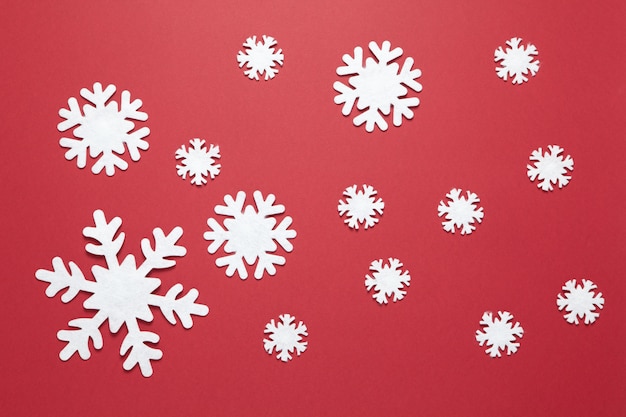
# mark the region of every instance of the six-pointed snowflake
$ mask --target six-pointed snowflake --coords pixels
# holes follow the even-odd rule
[[[117,234],[122,222],[118,216],[107,222],[102,210],[96,210],[93,214],[95,227],[86,227],[83,231],[84,236],[96,240],[96,244],[88,243],[85,248],[88,253],[105,258],[106,268],[95,264],[91,269],[95,281],[86,279],[82,271],[75,263],[70,261],[68,270],[59,256],[52,260],[53,271],[40,269],[35,273],[37,279],[49,283],[45,293],[49,298],[66,289],[60,299],[65,303],[71,301],[80,291],[92,294],[82,303],[85,309],[97,311],[93,317],[73,319],[68,323],[72,330],[60,330],[57,335],[58,339],[67,343],[59,355],[64,362],[77,352],[83,360],[88,360],[91,354],[89,344],[90,339],[95,349],[102,349],[103,342],[99,327],[108,319],[111,333],[117,333],[124,324],[128,332],[121,344],[120,355],[128,355],[123,364],[124,369],[129,370],[138,365],[143,376],[148,377],[153,373],[151,361],[161,359],[163,351],[149,345],[160,341],[156,333],[140,330],[138,320],[150,322],[154,319],[150,306],[158,307],[166,319],[172,324],[176,324],[176,314],[185,329],[193,326],[192,315],[206,316],[209,310],[207,306],[195,303],[199,292],[192,288],[184,297],[177,298],[183,290],[182,284],[175,284],[164,296],[153,293],[161,284],[161,280],[150,275],[153,271],[174,266],[177,262],[167,258],[184,256],[187,249],[176,244],[183,232],[181,227],[176,227],[166,236],[160,228],[154,228],[154,248],[146,237],[140,242],[145,261],[137,267],[134,255],[128,255],[120,263],[118,255],[126,237],[124,233]]]
[[[521,84],[528,81],[526,75],[530,72],[534,77],[539,69],[539,61],[534,59],[538,52],[535,46],[529,43],[525,47],[520,45],[522,39],[515,37],[506,41],[507,47],[505,52],[501,46],[496,49],[494,55],[494,59],[496,63],[500,62],[500,66],[496,68],[497,76],[505,81],[512,76],[512,84]]]
[[[221,157],[220,153],[219,146],[211,144],[208,151],[204,145],[206,140],[195,138],[190,141],[191,146],[188,150],[183,144],[176,152],[175,155],[176,159],[181,159],[182,165],[176,165],[178,175],[185,179],[188,173],[191,179],[191,183],[199,186],[207,183],[206,177],[209,175],[213,180],[220,172],[221,165],[214,162]]]
[[[408,56],[399,72],[399,64],[393,61],[402,55],[403,50],[399,48],[390,49],[391,45],[390,41],[384,41],[381,48],[375,41],[369,42],[369,48],[376,59],[368,57],[363,66],[363,49],[359,47],[354,48],[354,57],[346,54],[341,58],[346,65],[337,68],[336,73],[341,76],[350,75],[348,86],[337,80],[332,87],[339,93],[334,99],[335,104],[343,104],[342,113],[346,117],[351,113],[356,100],[356,109],[365,111],[354,117],[353,122],[356,127],[365,123],[365,130],[371,133],[376,125],[382,132],[388,129],[388,123],[382,115],[388,116],[393,106],[393,125],[401,126],[403,117],[410,119],[415,115],[410,107],[417,107],[420,101],[417,97],[406,97],[410,89],[416,92],[422,91],[422,85],[415,80],[421,76],[421,70],[412,68],[414,59]]]
[[[92,172],[98,175],[104,168],[108,176],[114,175],[116,167],[122,170],[128,169],[128,163],[117,155],[124,154],[126,146],[133,161],[137,161],[141,158],[139,150],[148,150],[149,144],[143,139],[151,132],[147,126],[133,131],[135,124],[132,120],[144,121],[148,118],[147,114],[138,110],[142,105],[142,101],[138,99],[130,101],[130,93],[126,90],[122,92],[120,107],[115,100],[109,101],[117,89],[114,85],[108,85],[103,91],[101,83],[97,82],[93,86],[93,92],[85,88],[81,89],[80,95],[91,104],[84,104],[82,113],[76,98],[72,97],[68,100],[69,109],[59,109],[59,115],[65,120],[59,123],[57,127],[60,132],[64,132],[74,127],[73,134],[77,139],[64,137],[60,139],[60,145],[68,149],[64,155],[67,160],[77,159],[77,167],[82,168],[86,167],[87,149],[91,158],[100,156],[92,167]]]
[[[579,318],[584,318],[584,324],[592,324],[599,316],[599,312],[596,312],[596,309],[602,309],[604,304],[604,299],[601,292],[595,293],[593,290],[598,288],[591,280],[582,279],[582,285],[576,285],[576,280],[573,279],[566,282],[562,288],[566,295],[558,294],[557,303],[559,311],[565,310],[567,312],[564,317],[568,323],[579,325]]]
[[[451,201],[446,205],[442,199],[438,207],[438,217],[445,215],[446,221],[442,221],[443,229],[447,232],[455,233],[455,228],[461,228],[461,235],[470,234],[476,229],[475,222],[481,223],[484,215],[482,207],[477,208],[476,203],[481,202],[476,194],[467,190],[467,198],[460,196],[462,190],[454,188],[445,196]]]
[[[531,153],[530,160],[535,163],[532,165],[527,165],[527,174],[530,180],[533,181],[538,178],[540,180],[537,186],[544,191],[553,191],[553,184],[558,183],[559,188],[566,186],[572,177],[564,174],[573,171],[574,160],[568,154],[565,159],[561,154],[564,150],[556,145],[548,145],[549,152],[543,153],[541,147]]]
[[[403,299],[407,292],[401,289],[410,285],[410,276],[408,271],[400,269],[403,265],[398,259],[392,258],[388,258],[388,264],[384,264],[382,259],[373,261],[370,266],[370,271],[373,271],[372,276],[366,274],[365,285],[368,292],[373,288],[374,292],[372,296],[379,304],[388,304],[388,297],[393,296],[393,302]]]
[[[308,342],[303,341],[303,336],[308,336],[306,325],[301,321],[296,326],[294,317],[289,314],[284,314],[279,316],[280,321],[277,325],[274,319],[267,323],[264,332],[265,334],[269,334],[269,339],[263,340],[265,350],[268,354],[272,354],[275,348],[277,354],[277,359],[286,362],[292,359],[292,353],[295,351],[298,356],[306,350]]]
[[[274,78],[278,71],[277,64],[281,66],[283,65],[284,56],[280,48],[277,52],[274,47],[278,43],[272,36],[262,35],[263,41],[256,42],[256,36],[249,37],[243,44],[245,51],[238,51],[237,60],[241,69],[245,64],[248,69],[244,70],[244,74],[249,78],[259,80],[259,76],[265,72],[265,80]]]
[[[292,224],[292,218],[287,216],[276,226],[277,221],[275,216],[285,212],[285,207],[281,205],[274,205],[275,195],[269,194],[265,200],[260,191],[254,191],[253,196],[256,204],[257,210],[251,205],[244,207],[246,192],[240,191],[234,200],[229,194],[224,197],[225,206],[219,205],[215,207],[215,213],[231,217],[224,220],[224,228],[215,219],[209,218],[207,223],[211,230],[204,233],[204,239],[213,241],[208,248],[209,253],[214,254],[225,241],[224,250],[228,255],[216,259],[216,265],[220,267],[227,266],[226,275],[230,277],[237,271],[241,279],[245,279],[249,276],[244,261],[251,266],[258,260],[254,275],[256,279],[261,279],[266,270],[271,276],[276,273],[275,265],[285,265],[285,257],[273,254],[277,249],[277,242],[286,252],[291,252],[293,247],[289,239],[296,238],[296,231],[287,228]]]
[[[347,201],[339,200],[338,208],[339,216],[348,215],[344,221],[350,228],[359,229],[359,223],[364,224],[364,228],[373,227],[379,220],[375,214],[382,215],[384,207],[384,203],[381,198],[375,199],[377,192],[372,186],[364,184],[362,190],[357,191],[357,186],[355,185],[346,188],[343,193]]]
[[[484,351],[492,357],[500,357],[502,352],[506,348],[508,356],[516,352],[521,343],[515,342],[517,338],[523,337],[523,329],[517,321],[514,325],[511,321],[514,317],[509,312],[505,312],[498,311],[499,318],[494,319],[491,312],[485,312],[479,324],[484,327],[484,331],[476,330],[476,339],[481,347],[485,344],[489,347]]]

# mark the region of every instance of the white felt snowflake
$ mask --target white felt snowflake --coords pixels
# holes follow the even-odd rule
[[[485,352],[492,357],[501,357],[501,352],[506,348],[508,356],[516,352],[521,343],[516,342],[516,338],[521,338],[523,335],[523,329],[517,321],[514,325],[511,321],[514,317],[511,313],[504,311],[505,312],[498,311],[499,318],[494,319],[491,312],[485,312],[479,324],[484,327],[484,331],[476,330],[476,338],[480,346],[487,345],[488,347]]]
[[[598,288],[591,280],[582,279],[582,285],[576,285],[576,280],[573,279],[566,282],[562,288],[565,293],[565,296],[558,294],[557,305],[560,311],[565,310],[567,312],[564,317],[568,323],[579,325],[579,318],[584,318],[584,324],[592,324],[599,316],[599,312],[596,312],[596,309],[602,309],[604,304],[604,299],[601,292],[595,293],[593,290]]]
[[[439,202],[438,211],[439,218],[445,215],[446,221],[442,221],[443,229],[447,232],[455,233],[455,228],[461,228],[461,235],[470,234],[476,229],[475,222],[481,223],[484,215],[483,208],[476,205],[480,200],[476,194],[467,190],[467,198],[460,195],[462,190],[454,188],[445,196],[451,201],[446,205],[443,200]]]
[[[278,43],[272,36],[262,35],[263,41],[256,42],[256,36],[249,37],[243,44],[245,51],[238,51],[237,60],[241,69],[245,64],[247,69],[243,73],[251,79],[259,80],[259,76],[265,72],[265,80],[274,78],[278,71],[277,64],[281,66],[283,65],[284,56],[281,49],[275,50],[274,46]]]
[[[176,151],[175,155],[176,159],[181,159],[182,165],[176,165],[178,175],[185,179],[188,173],[192,183],[199,186],[207,183],[206,177],[210,175],[213,180],[220,172],[221,164],[216,164],[215,160],[221,158],[219,146],[211,144],[208,151],[204,145],[206,140],[195,138],[190,141],[191,146],[187,149],[184,144]]]
[[[538,53],[535,45],[528,43],[525,48],[519,45],[523,39],[515,37],[506,41],[507,47],[505,52],[501,46],[496,49],[494,55],[494,59],[496,63],[500,62],[500,66],[496,68],[497,76],[505,81],[512,76],[512,84],[521,84],[528,81],[526,75],[530,72],[534,77],[539,69],[540,62],[533,59]]]
[[[382,259],[376,260],[372,262],[369,269],[372,271],[372,276],[366,274],[365,285],[368,292],[373,288],[374,292],[372,296],[379,304],[388,304],[388,297],[393,296],[393,302],[403,299],[407,292],[401,289],[410,285],[410,276],[408,271],[400,269],[403,265],[398,259],[392,258],[388,258],[388,264],[384,264]]]
[[[161,359],[162,351],[150,345],[159,342],[159,334],[140,330],[138,320],[150,322],[154,319],[151,306],[158,307],[165,318],[172,324],[176,324],[176,314],[185,329],[193,326],[192,315],[206,316],[209,310],[207,306],[195,303],[199,292],[192,288],[184,297],[177,298],[184,288],[181,284],[174,285],[163,295],[154,294],[161,284],[161,279],[149,275],[155,270],[169,268],[177,263],[169,257],[179,257],[186,254],[186,249],[176,244],[183,232],[181,227],[176,227],[166,236],[160,228],[154,228],[154,249],[147,238],[142,239],[141,248],[145,260],[137,267],[134,255],[127,255],[120,263],[119,254],[125,238],[124,232],[117,234],[122,222],[118,216],[107,223],[104,213],[97,209],[93,214],[95,227],[85,227],[82,234],[98,243],[88,243],[85,248],[88,253],[105,258],[106,266],[94,265],[91,269],[95,281],[86,279],[82,271],[75,263],[70,261],[68,270],[59,256],[52,260],[53,271],[40,269],[35,274],[37,279],[49,283],[46,294],[49,298],[66,289],[60,298],[64,304],[74,299],[80,291],[92,294],[82,303],[85,309],[97,311],[93,317],[73,319],[68,323],[72,330],[62,330],[57,333],[58,339],[67,343],[59,355],[64,362],[76,353],[84,360],[89,359],[91,354],[89,345],[90,339],[95,349],[101,349],[104,343],[99,328],[108,319],[111,333],[117,333],[124,324],[128,332],[121,344],[120,355],[128,355],[123,364],[124,369],[129,370],[139,365],[142,375],[148,378],[153,373],[151,361]]]
[[[375,199],[377,192],[372,186],[364,184],[361,190],[357,191],[357,185],[347,187],[342,194],[346,197],[346,201],[339,200],[338,208],[339,216],[343,216],[347,213],[347,217],[344,221],[350,228],[359,229],[359,223],[364,224],[364,228],[373,227],[380,220],[376,217],[376,213],[383,215],[384,203],[381,198]]]
[[[407,97],[409,89],[419,93],[422,89],[422,85],[415,80],[421,76],[421,70],[412,68],[414,62],[413,58],[407,57],[400,70],[398,63],[393,61],[402,55],[403,50],[399,48],[390,49],[391,45],[390,41],[384,41],[381,48],[375,41],[369,42],[369,48],[376,59],[368,57],[363,66],[363,49],[359,47],[354,48],[354,57],[346,54],[341,58],[346,65],[337,68],[336,73],[341,76],[351,75],[348,82],[350,86],[338,81],[334,82],[334,89],[341,94],[334,97],[335,104],[343,104],[342,112],[345,117],[351,113],[356,100],[356,109],[365,111],[353,117],[354,126],[359,126],[365,123],[365,130],[371,133],[376,125],[382,131],[387,131],[388,123],[382,115],[388,116],[393,106],[393,125],[401,126],[403,117],[410,119],[415,115],[410,107],[418,107],[420,100],[416,97]]]
[[[284,314],[279,316],[280,321],[277,325],[274,319],[267,323],[264,332],[265,334],[269,334],[269,339],[263,340],[265,350],[268,354],[272,354],[274,350],[278,353],[276,357],[281,361],[286,362],[292,359],[292,353],[295,351],[298,356],[306,350],[308,342],[303,340],[303,336],[308,336],[306,325],[301,320],[296,327],[295,317],[288,314]]]
[[[81,112],[77,99],[72,97],[68,100],[69,110],[63,108],[59,110],[59,115],[65,120],[59,123],[57,127],[60,132],[64,132],[74,127],[73,134],[77,139],[64,137],[60,139],[60,145],[68,149],[65,154],[65,159],[70,160],[76,158],[78,168],[86,167],[87,149],[91,158],[100,156],[92,167],[92,172],[98,175],[104,168],[108,176],[114,175],[116,167],[122,170],[128,169],[128,163],[117,155],[125,153],[125,145],[133,161],[137,161],[141,158],[139,150],[148,150],[149,144],[144,139],[150,132],[149,128],[144,126],[134,131],[135,123],[131,120],[144,121],[148,120],[148,114],[137,110],[142,106],[142,101],[138,99],[130,101],[130,93],[126,90],[121,93],[121,102],[118,109],[118,103],[114,100],[109,101],[117,89],[111,83],[103,91],[101,83],[97,82],[93,84],[93,92],[84,87],[79,94],[90,103],[84,105]]]
[[[537,186],[544,191],[553,191],[553,184],[558,183],[558,187],[561,188],[565,186],[569,183],[571,176],[565,175],[569,172],[573,171],[574,160],[568,154],[564,159],[561,154],[564,150],[556,145],[548,145],[549,152],[543,153],[541,147],[535,150],[531,153],[530,160],[534,165],[527,165],[527,174],[530,180],[535,181],[538,177],[539,181]]]
[[[230,277],[237,271],[241,279],[245,279],[249,276],[244,261],[251,266],[258,260],[254,275],[255,279],[261,279],[266,270],[270,275],[275,275],[276,271],[275,265],[284,265],[286,261],[283,256],[273,254],[277,249],[277,242],[286,252],[292,252],[293,246],[289,240],[296,237],[296,231],[288,228],[292,222],[292,218],[286,215],[276,227],[277,220],[275,216],[285,212],[285,207],[281,205],[274,205],[275,195],[269,194],[265,200],[262,194],[258,189],[253,194],[257,210],[251,205],[244,207],[246,192],[239,191],[235,200],[229,194],[224,197],[225,206],[219,205],[215,207],[215,213],[231,217],[224,220],[224,228],[214,218],[209,218],[207,223],[211,230],[204,233],[204,239],[213,241],[208,248],[209,253],[214,254],[225,241],[224,250],[228,255],[216,259],[216,265],[220,267],[227,266],[226,275]]]

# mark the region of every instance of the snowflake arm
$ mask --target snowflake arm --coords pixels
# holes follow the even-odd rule
[[[93,292],[93,283],[85,279],[84,275],[78,266],[73,262],[69,261],[69,272],[64,264],[62,258],[56,256],[52,261],[53,271],[41,269],[37,270],[35,275],[38,280],[50,283],[45,292],[49,298],[53,298],[56,294],[65,289],[68,289],[61,295],[61,302],[67,303],[74,299],[80,291]]]
[[[539,61],[533,58],[539,53],[533,44],[529,44],[520,47],[521,38],[514,37],[506,41],[507,47],[505,51],[501,46],[496,49],[494,53],[494,60],[502,66],[496,67],[497,76],[507,82],[508,77],[512,77],[512,84],[521,84],[528,81],[527,75],[530,73],[534,77],[539,69]]]
[[[295,351],[298,356],[306,350],[308,342],[303,341],[303,336],[308,336],[307,327],[301,320],[296,327],[295,317],[288,314],[279,315],[280,322],[277,324],[273,318],[265,327],[264,333],[269,335],[269,339],[263,340],[265,350],[268,354],[272,354],[274,350],[277,352],[277,358],[283,362],[287,362],[292,359],[292,353]]]
[[[372,297],[380,304],[388,304],[388,297],[393,296],[393,303],[403,299],[407,292],[402,288],[410,286],[410,276],[408,271],[402,271],[401,268],[403,265],[398,259],[392,258],[388,258],[388,265],[384,265],[382,259],[373,261],[370,266],[370,271],[373,271],[372,275],[366,275],[365,284],[368,293],[373,287],[374,291]]]
[[[461,228],[461,235],[470,234],[476,229],[475,222],[481,223],[484,216],[482,207],[478,208],[476,204],[481,201],[475,193],[467,191],[467,198],[461,195],[461,190],[455,188],[445,195],[451,201],[446,205],[443,200],[439,202],[438,211],[439,218],[445,215],[446,221],[442,222],[443,229],[447,232],[455,233],[456,228]]]
[[[569,154],[564,159],[562,155],[564,149],[557,145],[549,145],[548,150],[544,154],[541,147],[535,150],[531,153],[530,160],[534,165],[527,165],[527,174],[531,182],[535,181],[538,177],[539,181],[537,187],[545,191],[553,191],[553,185],[558,183],[558,187],[562,188],[568,184],[572,177],[565,174],[573,170],[574,161]]]
[[[176,245],[183,233],[182,227],[176,227],[166,236],[161,228],[154,228],[153,233],[155,243],[153,249],[150,244],[150,240],[146,238],[142,239],[141,244],[141,248],[145,258],[144,263],[139,267],[138,272],[143,275],[147,275],[151,271],[155,269],[164,269],[169,268],[175,265],[176,261],[166,258],[171,257],[180,257],[186,255],[186,248]]]
[[[259,80],[259,75],[265,73],[265,80],[274,78],[278,71],[276,64],[283,66],[284,56],[280,48],[277,52],[274,47],[278,43],[272,36],[262,35],[263,41],[256,42],[256,36],[248,37],[243,45],[245,52],[238,51],[237,60],[241,69],[245,64],[248,69],[244,70],[244,74],[250,79]]]
[[[358,229],[360,224],[364,224],[364,229],[375,226],[379,221],[375,214],[383,215],[384,203],[381,198],[375,199],[377,192],[372,186],[364,184],[362,190],[357,191],[356,184],[346,188],[343,193],[347,201],[339,200],[338,207],[339,216],[341,217],[347,214],[347,218],[343,221],[351,228]]]
[[[150,377],[153,373],[151,361],[162,359],[163,354],[160,349],[149,346],[145,343],[157,343],[160,339],[157,334],[149,331],[141,331],[138,326],[136,320],[127,322],[128,332],[121,345],[120,351],[120,355],[124,356],[128,353],[127,357],[123,364],[123,368],[128,371],[138,365],[143,376]]]
[[[485,312],[481,318],[480,325],[485,327],[484,331],[477,330],[475,336],[480,346],[487,345],[488,347],[485,351],[492,358],[501,356],[500,351],[506,348],[508,356],[514,353],[518,350],[520,343],[516,342],[516,338],[521,338],[523,335],[523,330],[518,321],[514,325],[511,321],[514,317],[508,312],[504,312],[498,311],[499,318],[494,319],[492,312]]]
[[[209,308],[204,305],[195,303],[198,297],[199,293],[194,287],[187,294],[179,298],[176,297],[184,290],[182,284],[175,284],[167,293],[164,297],[158,296],[153,296],[151,305],[158,306],[166,319],[173,325],[177,323],[174,313],[178,316],[184,328],[188,329],[193,326],[193,322],[192,315],[205,316],[209,313]]]
[[[76,329],[70,330],[62,330],[57,333],[57,338],[68,343],[60,352],[59,356],[61,360],[66,361],[77,352],[82,360],[86,360],[90,358],[91,354],[89,347],[89,341],[91,340],[95,349],[100,350],[103,345],[103,340],[99,328],[108,317],[100,312],[91,318],[82,318],[71,320],[68,325]]]
[[[582,279],[582,285],[576,285],[576,280],[573,279],[566,282],[562,288],[566,295],[558,294],[557,303],[559,311],[565,310],[567,313],[563,316],[568,323],[578,325],[579,323],[579,318],[584,318],[584,325],[592,324],[600,316],[596,309],[602,309],[604,305],[604,299],[601,292],[596,293],[592,291],[598,288],[591,280]]]

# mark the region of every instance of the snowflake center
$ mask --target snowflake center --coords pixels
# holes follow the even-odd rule
[[[557,157],[551,155],[544,158],[541,162],[537,163],[537,167],[541,172],[543,177],[550,180],[555,180],[562,174],[566,172],[562,166],[562,161]]]
[[[225,247],[226,252],[240,252],[248,264],[252,265],[258,256],[259,253],[276,251],[277,247],[272,238],[272,232],[277,220],[272,217],[268,217],[256,212],[252,206],[247,206],[242,214],[233,219],[228,219],[224,220],[224,224],[230,232],[230,238]]]
[[[358,192],[355,196],[351,198],[349,202],[351,214],[359,220],[357,221],[363,222],[367,218],[376,214],[372,208],[372,204],[374,203],[374,199],[365,195],[364,193]]]
[[[450,204],[449,209],[450,214],[450,218],[454,219],[457,225],[472,223],[474,219],[473,214],[475,208],[473,204],[463,198],[462,198]]]
[[[529,72],[528,65],[532,62],[533,57],[528,54],[523,48],[517,48],[507,51],[507,55],[502,64],[508,68],[510,73],[521,73],[525,74]]]
[[[126,119],[117,111],[117,103],[113,102],[104,107],[96,107],[84,106],[85,117],[83,122],[75,131],[75,135],[90,141],[90,155],[97,156],[105,150],[112,150],[120,154],[124,152],[123,141],[125,135],[134,128],[134,123]]]
[[[509,323],[502,321],[494,321],[486,331],[488,334],[488,339],[492,342],[494,346],[504,346],[514,340],[514,338],[511,333],[512,329]]]
[[[257,45],[257,47],[253,48],[248,51],[249,62],[253,63],[255,68],[268,68],[272,66],[274,61],[274,52],[269,48],[267,46]]]
[[[396,62],[388,65],[384,63],[376,63],[373,59],[367,58],[365,69],[357,76],[353,77],[349,80],[350,84],[358,90],[359,96],[357,105],[358,109],[362,110],[369,107],[383,110],[383,114],[389,114],[391,104],[399,97],[407,93],[407,89],[400,84],[397,73],[399,66]]]
[[[279,325],[275,331],[271,338],[275,343],[279,350],[287,349],[297,344],[300,338],[297,334],[294,328],[288,327],[290,326]]]

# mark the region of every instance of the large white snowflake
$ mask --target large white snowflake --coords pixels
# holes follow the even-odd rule
[[[501,357],[501,352],[506,348],[508,356],[515,353],[521,344],[515,340],[523,336],[523,329],[518,322],[512,323],[513,315],[505,310],[504,312],[498,311],[499,318],[493,318],[492,312],[485,312],[479,324],[484,327],[484,331],[476,330],[476,339],[481,347],[486,344],[489,347],[484,351],[492,357]]]
[[[373,227],[380,220],[376,217],[376,213],[383,215],[384,203],[381,198],[375,199],[377,192],[372,186],[364,184],[361,190],[357,191],[357,185],[347,187],[342,194],[346,197],[346,201],[339,200],[338,207],[339,216],[343,216],[347,213],[347,217],[344,221],[350,228],[359,229],[359,223],[364,224],[364,228]]]
[[[476,205],[480,200],[476,194],[467,190],[467,198],[461,195],[461,190],[454,188],[445,196],[451,201],[446,205],[443,200],[439,202],[438,211],[439,218],[445,215],[446,221],[442,221],[443,229],[447,232],[455,233],[455,228],[461,228],[461,235],[470,234],[476,229],[475,222],[481,223],[484,216],[483,208]]]
[[[253,194],[257,210],[251,205],[244,207],[246,192],[239,191],[235,200],[230,194],[224,197],[225,206],[217,205],[214,210],[216,214],[231,217],[224,220],[224,228],[213,218],[208,219],[207,223],[211,231],[204,232],[204,239],[213,241],[208,248],[209,253],[213,254],[225,243],[224,250],[228,255],[217,258],[216,263],[217,267],[227,266],[226,275],[230,277],[237,271],[241,279],[247,279],[248,273],[245,264],[252,265],[258,260],[254,275],[255,279],[261,279],[266,271],[271,275],[275,275],[276,271],[275,265],[284,265],[286,261],[283,256],[272,254],[278,249],[277,242],[286,252],[292,252],[293,246],[289,240],[296,237],[296,231],[288,228],[292,222],[292,218],[286,215],[276,227],[277,220],[275,216],[285,212],[285,207],[281,205],[274,205],[275,195],[269,194],[265,200],[262,194],[258,189]]]
[[[295,351],[298,356],[306,350],[308,342],[303,340],[303,336],[308,336],[306,325],[301,320],[296,327],[295,317],[288,314],[284,314],[279,316],[280,321],[277,325],[274,319],[267,323],[264,332],[265,334],[269,334],[269,339],[263,340],[265,350],[268,354],[272,354],[274,350],[278,353],[276,357],[281,361],[286,362],[292,359],[292,353]]]
[[[602,309],[604,304],[604,299],[601,292],[595,293],[593,290],[598,288],[591,280],[582,279],[582,285],[576,285],[576,278],[568,281],[562,286],[565,296],[558,294],[557,305],[560,311],[565,310],[567,312],[564,317],[568,323],[579,325],[579,318],[584,318],[584,324],[592,324],[599,316],[599,312],[596,312],[596,309]]]
[[[83,235],[96,241],[85,246],[87,253],[105,258],[106,268],[95,264],[91,269],[95,281],[86,279],[81,269],[73,262],[69,261],[69,271],[60,257],[52,258],[53,271],[40,269],[35,272],[36,279],[49,283],[45,294],[51,298],[61,291],[66,290],[61,296],[62,302],[67,303],[76,297],[80,291],[92,294],[82,303],[85,309],[97,311],[93,317],[73,319],[68,323],[72,330],[62,330],[57,333],[58,339],[68,343],[59,354],[61,360],[66,361],[77,352],[83,360],[89,359],[91,354],[89,345],[90,339],[95,349],[101,349],[104,343],[99,328],[108,319],[111,333],[117,333],[124,324],[128,332],[122,342],[120,352],[122,356],[129,354],[123,364],[123,369],[130,370],[139,364],[142,375],[148,378],[153,373],[151,361],[162,359],[162,351],[150,345],[159,342],[159,336],[153,332],[140,330],[138,320],[150,322],[154,319],[150,306],[158,307],[165,318],[172,324],[176,324],[176,314],[185,329],[193,326],[192,315],[206,316],[209,310],[207,306],[195,303],[199,292],[192,288],[184,297],[177,298],[183,290],[182,284],[175,284],[163,295],[154,294],[161,284],[161,280],[150,275],[153,271],[174,266],[177,262],[167,258],[184,256],[187,249],[176,244],[183,232],[181,227],[176,227],[166,236],[160,228],[153,229],[154,248],[147,237],[141,240],[141,248],[145,260],[137,267],[134,255],[128,255],[119,263],[119,253],[125,238],[124,232],[118,234],[122,221],[118,216],[107,222],[103,211],[97,209],[93,214],[95,227],[84,227]]]
[[[539,69],[540,62],[533,59],[538,53],[537,48],[532,44],[528,43],[525,48],[519,45],[523,39],[515,37],[506,41],[507,47],[505,52],[501,46],[496,49],[494,55],[494,59],[496,63],[500,62],[500,66],[496,68],[497,76],[505,81],[512,76],[512,84],[521,84],[528,81],[526,75],[530,72],[534,77]]]
[[[388,258],[388,264],[384,264],[382,259],[376,260],[372,262],[369,269],[373,271],[372,276],[366,274],[365,285],[368,292],[373,288],[374,292],[372,296],[379,304],[388,304],[388,297],[393,296],[393,302],[403,299],[407,292],[401,289],[410,285],[410,276],[408,271],[400,269],[403,265],[398,259],[392,258]]]
[[[281,66],[283,65],[284,56],[281,49],[275,50],[274,46],[278,43],[272,36],[262,35],[263,41],[256,42],[256,36],[249,37],[243,44],[244,51],[238,51],[237,60],[241,69],[245,64],[247,69],[243,73],[251,79],[259,80],[259,75],[265,73],[265,80],[274,78],[278,71],[277,64]]]
[[[365,111],[353,117],[354,126],[359,126],[365,123],[365,130],[371,133],[376,125],[382,132],[388,129],[388,123],[382,115],[388,116],[393,106],[393,125],[401,126],[403,117],[410,119],[415,115],[411,108],[419,105],[420,100],[416,97],[406,97],[410,89],[419,93],[422,89],[422,85],[415,80],[421,76],[421,70],[412,68],[414,60],[408,56],[399,72],[399,64],[393,61],[402,55],[403,50],[398,47],[392,50],[390,41],[384,41],[381,48],[374,40],[368,44],[370,50],[376,59],[368,57],[363,66],[363,49],[359,47],[354,48],[354,57],[346,54],[341,58],[346,65],[337,68],[336,73],[341,76],[350,75],[349,86],[337,81],[333,85],[334,89],[341,94],[334,97],[335,104],[343,104],[342,113],[346,117],[351,113],[356,100],[356,109]]]
[[[101,83],[97,82],[93,86],[93,92],[85,88],[81,89],[80,95],[89,102],[80,109],[77,99],[73,97],[69,98],[68,103],[69,109],[59,109],[59,115],[65,120],[59,123],[57,127],[61,133],[75,127],[73,134],[76,138],[60,138],[60,145],[68,149],[65,154],[65,159],[70,160],[76,158],[78,168],[86,167],[87,149],[91,158],[100,156],[92,167],[92,172],[98,175],[104,168],[108,176],[114,175],[116,167],[122,170],[128,169],[128,163],[117,155],[125,153],[125,145],[133,161],[138,161],[140,157],[140,150],[148,150],[149,144],[144,139],[150,132],[149,128],[144,126],[134,131],[135,123],[131,120],[145,121],[149,118],[146,113],[138,110],[142,105],[142,101],[138,99],[130,101],[130,93],[125,90],[121,93],[121,102],[118,109],[118,103],[114,100],[109,101],[117,89],[112,83],[103,90]]]
[[[535,181],[538,177],[539,181],[537,186],[544,191],[553,191],[553,184],[558,183],[559,188],[566,186],[572,177],[567,175],[568,171],[573,171],[574,160],[568,154],[565,159],[561,154],[564,150],[556,145],[548,145],[549,152],[543,153],[541,147],[535,150],[531,153],[530,160],[534,165],[527,164],[527,174],[530,180]]]
[[[221,158],[219,146],[211,144],[208,150],[204,145],[206,140],[195,138],[190,141],[191,146],[187,149],[184,144],[176,151],[175,156],[177,160],[180,159],[183,165],[176,165],[178,175],[185,179],[188,173],[192,183],[199,186],[207,183],[206,177],[210,175],[212,180],[220,173],[221,165],[217,164],[215,160]]]

